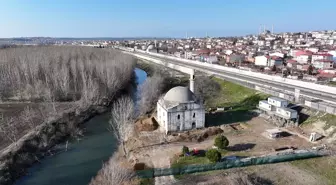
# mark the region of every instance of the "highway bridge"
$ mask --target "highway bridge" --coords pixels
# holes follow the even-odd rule
[[[228,67],[191,60],[179,58],[171,56],[140,50],[129,48],[119,48],[130,54],[135,56],[138,58],[159,64],[191,75],[191,83],[193,83],[193,78],[194,70],[200,71],[212,75],[234,82],[238,83],[257,90],[262,91],[275,92],[274,95],[309,106],[312,108],[327,112],[332,114],[336,114],[336,87],[327,86],[303,81],[284,78],[280,76],[270,75]]]

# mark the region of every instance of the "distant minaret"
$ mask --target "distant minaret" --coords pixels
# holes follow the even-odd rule
[[[188,32],[186,32],[186,39],[188,39]]]
[[[208,36],[208,32],[206,32],[206,39]]]
[[[274,26],[272,24],[272,35],[274,32]]]
[[[189,85],[190,91],[194,93],[195,89],[195,79],[194,81],[195,77],[194,72],[196,71],[192,70],[192,72],[190,74]]]
[[[258,31],[259,36],[262,32],[262,25],[260,23],[258,30]]]
[[[267,32],[266,31],[266,25],[264,25],[264,28],[263,33]]]

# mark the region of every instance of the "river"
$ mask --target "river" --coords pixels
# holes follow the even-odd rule
[[[94,177],[101,168],[104,161],[107,161],[109,158],[117,148],[115,139],[112,133],[108,131],[109,113],[108,113],[94,117],[85,124],[85,136],[78,141],[71,141],[68,145],[69,151],[45,158],[40,163],[36,164],[28,170],[28,174],[17,181],[14,185],[85,185],[89,183],[92,177]],[[136,76],[138,86],[143,83],[147,76],[146,72],[140,69],[135,69]],[[135,91],[134,97],[138,97],[138,91]]]

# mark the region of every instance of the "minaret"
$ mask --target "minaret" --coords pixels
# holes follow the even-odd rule
[[[191,92],[195,93],[194,92],[194,84],[195,86],[194,82],[195,84],[194,80],[195,76],[194,74],[194,70],[192,70],[192,72],[190,74],[190,78],[189,83],[190,81],[189,86],[191,87],[189,87]]]
[[[262,27],[261,29],[262,25],[259,25],[258,30],[258,35],[260,35],[262,31],[261,32]]]
[[[274,26],[272,24],[272,35],[274,32],[273,33],[274,30]]]

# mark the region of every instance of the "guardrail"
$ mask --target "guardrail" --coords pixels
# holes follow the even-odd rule
[[[256,72],[249,71],[233,68],[217,65],[205,63],[193,60],[178,58],[166,55],[154,53],[147,52],[142,50],[134,49],[128,49],[126,50],[131,52],[133,51],[144,54],[154,56],[159,58],[166,59],[183,62],[183,63],[193,65],[202,66],[218,70],[225,72],[236,73],[240,75],[244,75],[247,76],[275,82],[285,84],[287,84],[291,86],[295,86],[298,88],[308,89],[315,92],[318,91],[328,93],[334,95],[336,95],[336,88],[334,87],[326,86],[318,84],[291,79],[284,78],[277,76],[273,76]]]

